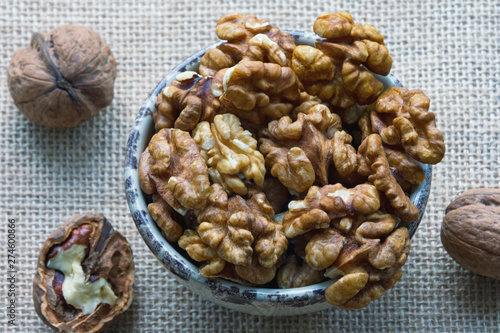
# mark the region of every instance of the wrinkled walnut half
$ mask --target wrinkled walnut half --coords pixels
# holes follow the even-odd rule
[[[315,182],[324,185],[328,184],[329,167],[333,164],[340,175],[347,176],[354,172],[357,166],[356,150],[350,145],[352,138],[346,132],[333,130],[333,139],[328,139],[320,129],[326,129],[332,126],[335,128],[336,117],[332,116],[329,110],[319,106],[309,110],[307,114],[301,113],[297,114],[297,120],[293,122],[290,117],[285,116],[277,120],[271,121],[263,132],[263,137],[260,141],[260,150],[266,158],[266,163],[271,170],[271,174],[279,179],[286,187],[300,193],[305,191]]]
[[[435,122],[435,113],[428,111],[430,100],[421,90],[410,90],[398,87],[390,87],[376,100],[375,109],[371,114],[373,131],[379,133],[384,143],[390,145],[401,145],[408,154],[416,160],[428,164],[436,164],[440,162],[444,156],[445,152],[445,148],[443,135],[437,128]]]
[[[289,212],[283,217],[283,226],[286,236],[290,238],[303,234],[311,230],[329,227],[331,220],[338,217],[342,217],[347,214],[351,215],[358,214],[370,214],[377,211],[380,207],[380,201],[378,191],[373,185],[367,184],[361,184],[351,189],[344,188],[340,183],[335,185],[326,185],[322,187],[312,186],[309,190],[304,200],[291,201],[289,205]]]
[[[281,31],[276,27],[272,26],[267,19],[259,19],[253,15],[246,15],[237,13],[233,13],[220,18],[216,26],[216,33],[219,38],[227,41],[216,48],[208,51],[201,59],[199,71],[201,75],[208,76],[212,76],[218,71],[222,69],[231,67],[239,62],[243,60],[252,60],[273,63],[283,66],[289,66],[291,57],[295,44],[292,37],[287,33]]]
[[[282,67],[276,64],[270,63],[264,63],[260,61],[241,61],[236,65],[228,69],[221,70],[213,79],[212,92],[217,96],[227,109],[226,111],[236,114],[240,119],[262,125],[268,122],[269,118],[278,118],[291,112],[293,107],[293,102],[298,101],[300,97],[301,84],[295,73],[288,67]]]
[[[385,291],[391,288],[402,276],[402,267],[405,263],[410,250],[410,241],[407,229],[403,227],[395,230],[386,237],[381,239],[386,233],[394,227],[396,219],[388,214],[382,214],[367,218],[368,222],[363,223],[356,232],[356,242],[350,241],[344,247],[335,263],[328,269],[325,275],[332,278],[343,276],[324,291],[326,298],[329,303],[343,309],[359,309],[365,307],[372,301],[380,298]],[[382,228],[377,227],[377,223],[382,223]]]
[[[213,123],[204,122],[200,122],[192,132],[193,138],[199,146],[201,153],[207,164],[208,168],[208,172],[212,181],[221,184],[227,191],[242,195],[247,194],[247,187],[245,183],[238,175],[242,175],[245,179],[254,181],[257,185],[262,186],[266,172],[264,158],[261,153],[257,150],[257,142],[248,131],[244,130],[237,116],[229,113],[215,116]]]
[[[173,215],[174,209],[158,195],[153,195],[153,203],[148,204],[148,210],[152,218],[156,223],[163,233],[168,242],[174,242],[178,240],[181,235],[183,231],[182,226],[178,222],[174,220]]]
[[[109,222],[101,215],[85,214],[72,217],[51,234],[43,245],[38,258],[38,267],[33,283],[33,298],[36,312],[45,323],[56,331],[65,332],[97,332],[110,324],[117,316],[128,308],[132,301],[134,277],[134,264],[132,260],[132,252],[128,242],[119,232],[115,231]]]
[[[307,286],[321,282],[324,278],[324,271],[314,270],[310,267],[303,261],[295,255],[290,255],[286,260],[282,267],[278,270],[277,275],[277,283],[280,288],[295,288]]]
[[[415,221],[418,217],[419,212],[409,197],[407,197],[401,187],[393,176],[391,169],[382,145],[382,140],[378,134],[371,134],[361,144],[358,149],[358,173],[365,176],[368,176],[368,180],[373,183],[378,190],[385,195],[394,210],[394,214],[398,216],[402,221],[407,222]]]
[[[10,92],[16,105],[23,114],[32,120],[44,126],[57,128],[66,127],[73,127],[97,115],[99,111],[110,104],[114,95],[114,83],[117,72],[115,59],[110,49],[104,40],[98,33],[87,27],[68,25],[63,25],[53,30],[49,33],[33,33],[30,47],[21,49],[15,52],[8,69],[8,83]]]
[[[237,195],[229,197],[222,187],[218,184],[213,184],[205,207],[199,213],[197,231],[203,243],[216,250],[217,256],[236,266],[236,272],[244,279],[248,281],[255,279],[245,274],[261,267],[274,269],[279,259],[287,248],[287,241],[281,226],[273,219],[274,211],[267,201],[264,194],[260,192],[252,192],[250,198],[246,200]]]
[[[335,106],[348,107],[358,104],[371,104],[383,92],[383,84],[371,72],[383,75],[388,75],[392,66],[392,60],[384,43],[384,39],[373,26],[367,24],[363,26],[354,22],[351,15],[345,12],[321,15],[314,22],[314,32],[325,39],[316,41],[316,48],[329,57],[334,66],[334,75],[333,80],[327,80],[320,78],[312,82],[308,91],[310,93],[323,93],[322,99],[326,99]]]
[[[174,209],[181,214],[184,215],[188,209],[200,209],[204,205],[209,193],[209,183],[207,166],[202,156],[196,143],[187,132],[176,129],[169,129],[161,130],[152,137],[148,147],[149,157],[146,154],[145,161],[141,160],[140,169],[149,170],[149,177],[155,185],[157,193]]]
[[[220,103],[213,95],[211,89],[212,79],[207,77],[203,77],[195,72],[187,71],[177,75],[176,80],[163,90],[158,96],[155,106],[157,111],[154,115],[155,126],[155,130],[158,131],[163,128],[175,128],[187,131],[191,131],[199,121],[212,121],[215,115],[219,111]]]

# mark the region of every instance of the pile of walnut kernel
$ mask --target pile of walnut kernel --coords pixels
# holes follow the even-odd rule
[[[200,273],[207,277],[221,277],[246,284],[264,285],[272,281],[282,288],[293,288],[319,283],[326,278],[339,279],[326,289],[326,298],[331,304],[344,309],[361,308],[379,297],[399,280],[410,249],[409,233],[404,225],[417,219],[419,212],[407,196],[413,185],[423,182],[425,175],[421,163],[436,164],[442,160],[445,150],[443,136],[436,127],[434,113],[428,111],[430,100],[422,91],[391,87],[384,91],[383,85],[372,73],[388,75],[393,62],[381,36],[373,26],[354,23],[349,13],[341,12],[317,17],[313,30],[318,36],[315,46],[297,45],[289,34],[252,15],[232,14],[223,17],[217,22],[216,33],[225,42],[210,50],[202,57],[198,73],[184,72],[158,96],[154,118],[156,132],[140,159],[139,174],[142,190],[154,198],[147,208],[169,242],[176,242],[195,261],[200,262]]]

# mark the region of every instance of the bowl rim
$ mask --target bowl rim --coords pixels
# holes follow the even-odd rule
[[[310,312],[332,307],[328,304],[322,307],[316,305],[327,303],[324,294],[325,289],[332,284],[332,280],[326,280],[320,283],[299,288],[279,289],[244,285],[220,278],[207,278],[200,275],[198,267],[192,263],[180,253],[163,237],[159,228],[148,213],[145,196],[140,187],[138,176],[138,170],[139,158],[154,132],[153,118],[154,106],[158,94],[173,81],[178,73],[188,70],[197,70],[200,59],[209,50],[218,46],[225,41],[219,41],[193,54],[169,71],[150,93],[142,105],[136,118],[127,143],[124,177],[126,198],[132,217],[139,232],[147,245],[160,262],[181,282],[186,286],[192,282],[202,288],[209,289],[212,295],[205,293],[205,297],[221,305],[232,307],[232,304],[241,304],[238,310],[246,312],[245,306],[249,304],[259,307],[256,303],[270,305],[287,305],[291,307],[305,307],[309,305],[315,305]],[[407,226],[411,238],[415,233],[423,216],[429,195],[432,176],[432,165],[422,164],[425,174],[425,179],[423,183],[413,187],[410,198],[417,207],[419,211],[418,219]],[[314,45],[314,40],[319,39],[316,34],[294,30],[283,30],[292,36],[297,45]],[[384,89],[390,86],[402,86],[401,82],[391,73],[387,76],[374,75],[384,83]],[[281,315],[270,312],[260,311],[266,315]]]

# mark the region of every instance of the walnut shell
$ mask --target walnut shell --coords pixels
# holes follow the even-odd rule
[[[44,126],[57,128],[72,127],[97,115],[99,111],[110,104],[114,95],[113,88],[117,71],[115,59],[110,49],[104,40],[94,31],[88,27],[65,25],[57,28],[48,33],[33,33],[30,46],[16,51],[13,56],[8,69],[8,84],[11,95],[20,112],[32,120]]]
[[[68,220],[50,235],[41,248],[38,260],[38,267],[33,282],[33,297],[35,310],[44,323],[53,329],[60,332],[98,332],[108,325],[131,305],[133,297],[134,267],[131,248],[125,237],[115,230],[104,216],[92,214],[81,214],[73,217]],[[64,276],[59,271],[47,268],[47,262],[59,248],[64,249],[85,240],[81,239],[75,239],[73,231],[85,225],[91,228],[90,237],[84,241],[88,243],[88,254],[82,262],[85,275],[90,282],[103,276],[110,284],[117,299],[113,306],[101,302],[92,313],[85,315],[81,311],[66,303],[61,291],[62,280]]]
[[[447,207],[441,230],[441,240],[444,247],[451,257],[462,266],[480,275],[500,279],[500,189],[483,189],[468,190],[460,195]]]

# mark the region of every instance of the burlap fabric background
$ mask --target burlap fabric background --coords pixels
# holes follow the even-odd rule
[[[332,332],[336,331],[349,332],[498,332],[500,319],[500,282],[479,276],[462,269],[448,257],[440,243],[440,226],[447,203],[466,188],[499,187],[500,131],[500,1],[457,1],[306,1],[284,0],[271,2],[222,0],[154,1],[119,0],[109,1],[4,1],[0,5],[0,156],[0,210],[1,214],[0,263],[0,331],[8,331],[6,314],[7,219],[14,218],[17,222],[17,332],[48,332],[33,310],[31,285],[38,252],[43,241],[60,223],[77,212],[103,212],[129,240],[135,254],[136,274],[135,299],[131,308],[106,332]],[[328,310],[313,314],[288,318],[266,318],[243,314],[209,303],[178,284],[149,251],[134,225],[126,203],[122,178],[125,148],[129,132],[139,108],[150,91],[168,70],[192,53],[217,41],[214,26],[220,16],[232,12],[252,13],[284,29],[312,30],[313,21],[320,13],[349,10],[357,22],[374,24],[383,35],[394,59],[393,72],[407,88],[422,88],[431,98],[438,125],[445,135],[447,153],[443,162],[434,168],[432,191],[426,213],[413,241],[412,252],[402,280],[378,301],[359,311]],[[113,104],[96,118],[73,129],[63,130],[46,129],[29,121],[19,113],[11,99],[6,83],[6,72],[11,56],[16,49],[28,46],[32,31],[47,30],[66,23],[91,26],[105,38],[113,51],[119,65]]]

